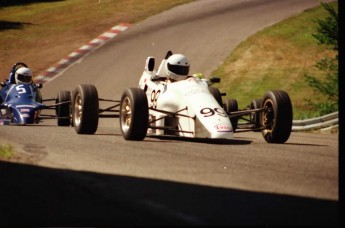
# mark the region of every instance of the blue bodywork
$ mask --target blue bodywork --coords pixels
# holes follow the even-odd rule
[[[1,98],[0,97],[1,102],[0,107],[1,111],[0,124],[12,123],[17,124],[31,124],[38,123],[38,119],[40,110],[46,108],[46,105],[42,104],[42,99],[41,94],[37,85],[35,84],[12,84],[8,81],[3,87],[0,92]]]
[[[16,70],[23,66],[27,67],[26,63],[18,62],[11,69],[8,79],[1,83],[0,94],[0,125],[16,124],[21,125],[32,124],[39,123],[43,119],[57,119],[59,126],[70,126],[70,107],[71,99],[69,91],[60,91],[57,98],[43,99],[40,92],[40,88],[42,88],[42,84],[36,84],[32,83],[28,84],[16,84],[15,77]],[[42,109],[55,109],[56,113],[55,115],[41,115],[40,113]],[[48,101],[55,101],[55,104],[46,105],[42,103]]]

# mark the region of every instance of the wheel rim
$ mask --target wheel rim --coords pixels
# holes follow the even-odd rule
[[[131,116],[132,112],[131,107],[131,102],[129,98],[127,96],[123,101],[121,107],[121,127],[124,132],[127,132],[130,127],[131,121]]]
[[[274,123],[274,117],[273,102],[271,99],[267,99],[264,104],[263,107],[264,107],[264,111],[262,117],[262,122],[265,127],[264,133],[267,134],[267,133],[271,133],[273,129]]]
[[[75,109],[74,114],[74,123],[77,127],[80,124],[82,115],[82,100],[80,94],[77,94],[75,100],[74,111]]]

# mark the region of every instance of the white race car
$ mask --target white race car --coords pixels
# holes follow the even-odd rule
[[[98,98],[97,91],[93,85],[79,85],[72,95],[72,122],[78,134],[92,134],[96,132],[99,117],[118,117],[120,121],[120,126],[123,137],[127,140],[142,140],[147,136],[168,136],[194,138],[227,139],[233,139],[234,132],[249,131],[261,131],[266,141],[270,143],[283,143],[287,141],[290,135],[292,126],[292,104],[286,91],[276,90],[266,92],[262,99],[253,99],[246,109],[239,110],[236,99],[221,99],[227,94],[221,93],[217,88],[211,87],[213,83],[220,82],[219,78],[206,79],[187,75],[181,80],[173,82],[164,77],[168,57],[173,54],[169,51],[157,70],[155,70],[155,60],[152,56],[147,58],[145,67],[137,88],[127,88],[118,102],[113,99],[114,105],[105,109],[99,109],[99,101],[112,101]]]

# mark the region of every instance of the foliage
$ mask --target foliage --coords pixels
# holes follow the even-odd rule
[[[327,11],[329,15],[323,20],[320,19],[316,19],[315,22],[318,23],[318,27],[316,29],[317,33],[311,35],[318,40],[320,44],[325,44],[331,46],[332,49],[338,51],[338,14],[334,8],[330,5],[326,3],[321,3],[321,4],[326,11]]]
[[[0,145],[0,159],[3,158],[9,158],[13,156],[13,154],[14,154],[12,145],[8,144],[4,144]]]
[[[325,18],[328,14],[320,4],[318,7],[308,9],[297,15],[283,20],[256,33],[249,37],[238,45],[225,60],[223,64],[210,74],[221,78],[221,83],[216,85],[222,92],[226,92],[228,98],[236,98],[240,108],[245,108],[253,98],[261,98],[265,91],[269,90],[278,89],[285,90],[290,96],[293,107],[293,111],[294,119],[303,119],[315,117],[321,115],[315,109],[306,105],[305,98],[314,96],[314,89],[309,86],[304,76],[306,74],[315,75],[319,78],[322,73],[313,65],[323,57],[333,55],[334,51],[329,49],[326,45],[318,45],[317,41],[312,35],[315,31],[315,18]],[[327,97],[319,93],[320,97],[318,100],[325,101]],[[330,3],[333,7],[337,8],[337,2]]]
[[[312,99],[305,99],[308,106],[317,110],[320,115],[324,115],[338,110],[338,77],[339,73],[338,68],[338,14],[333,7],[326,3],[321,3],[324,9],[328,12],[328,16],[324,20],[318,19],[314,21],[319,25],[316,29],[316,33],[312,34],[314,38],[318,40],[319,45],[326,45],[330,49],[335,51],[337,53],[331,57],[327,56],[318,61],[314,66],[324,74],[320,77],[305,75],[305,78],[308,83],[314,90],[314,91],[323,95],[327,98],[327,101],[321,102],[317,99],[317,96]]]

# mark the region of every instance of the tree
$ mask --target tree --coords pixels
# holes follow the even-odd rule
[[[324,44],[328,45],[334,50],[338,51],[338,14],[336,10],[330,5],[326,3],[320,3],[329,14],[324,20],[318,19],[315,20],[316,23],[318,23],[318,27],[316,29],[317,33],[311,35],[315,38],[319,41],[319,44]]]
[[[327,114],[338,110],[338,77],[339,73],[338,66],[338,14],[336,10],[330,5],[326,3],[321,3],[324,9],[328,12],[328,16],[324,20],[318,19],[314,21],[319,25],[316,29],[316,33],[312,34],[314,38],[318,40],[318,45],[326,45],[330,49],[335,51],[336,53],[334,57],[324,57],[314,65],[322,73],[322,77],[317,77],[308,75],[304,75],[307,82],[314,90],[316,92],[323,94],[327,98],[327,102],[315,102],[310,99],[307,100],[307,105],[317,109],[320,115]]]

